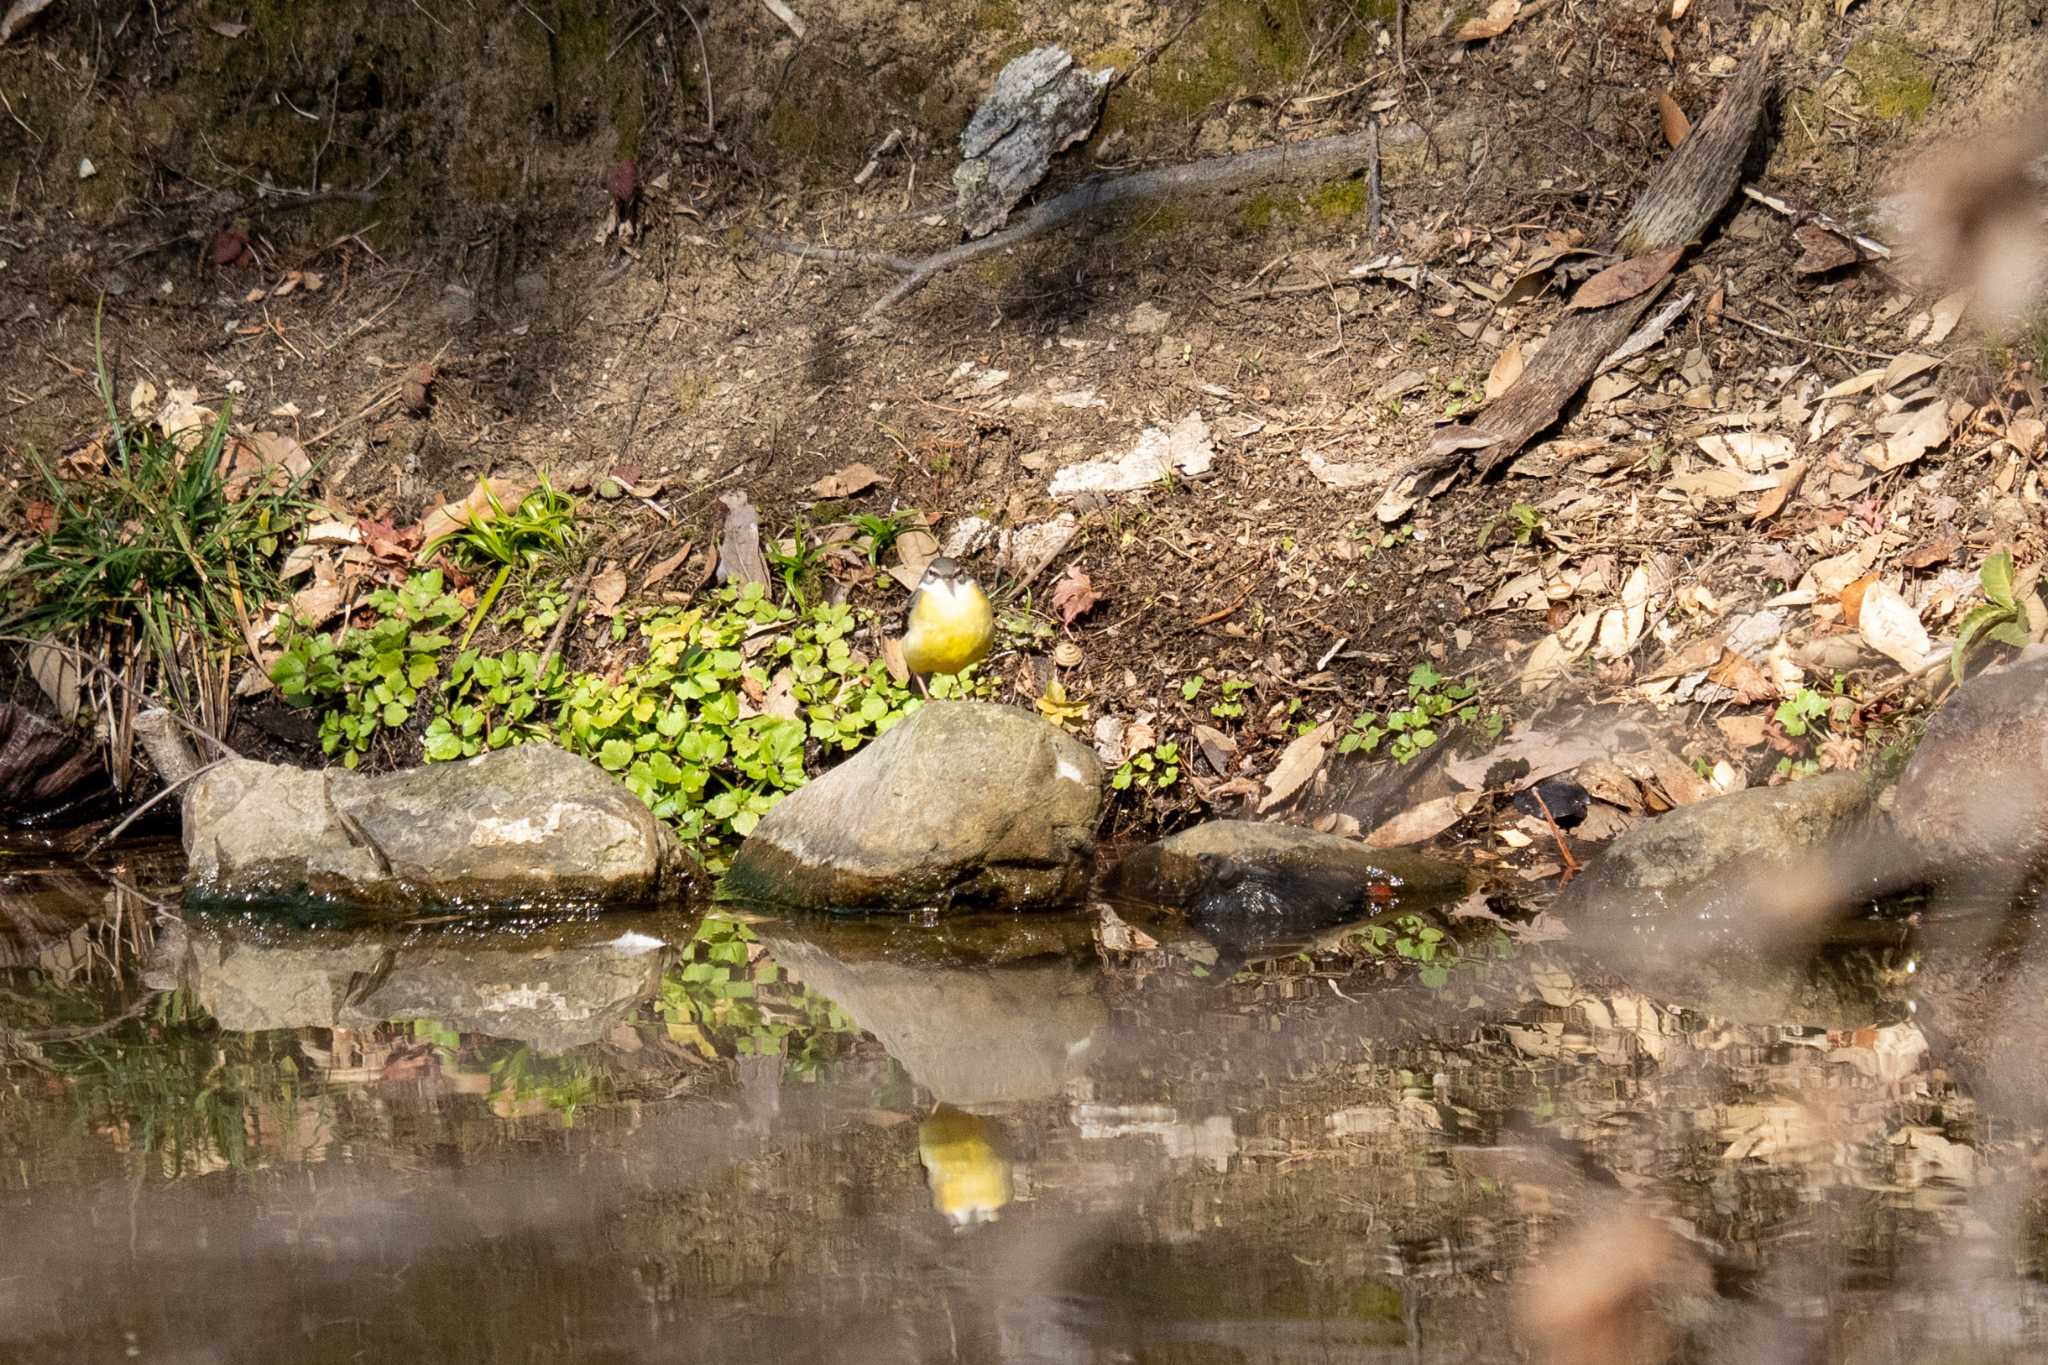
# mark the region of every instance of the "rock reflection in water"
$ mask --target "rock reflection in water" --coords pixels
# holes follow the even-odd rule
[[[225,1029],[242,1032],[302,1027],[363,1028],[386,1022],[430,1017],[449,1029],[523,1041],[553,1054],[598,1041],[653,998],[659,986],[665,943],[686,939],[692,921],[678,916],[621,915],[556,921],[532,927],[504,926],[407,933],[389,930],[321,931],[278,929],[258,921],[199,918],[167,925],[146,968],[145,981],[158,989],[186,989]]]

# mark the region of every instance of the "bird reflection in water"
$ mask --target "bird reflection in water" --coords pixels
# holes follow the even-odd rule
[[[1011,1161],[997,1147],[998,1125],[987,1119],[940,1103],[919,1126],[919,1154],[926,1171],[935,1209],[959,1230],[994,1221],[1013,1196]]]

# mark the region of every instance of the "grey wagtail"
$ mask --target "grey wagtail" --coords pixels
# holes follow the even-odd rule
[[[950,557],[938,557],[929,563],[911,600],[902,648],[904,663],[912,675],[957,674],[986,657],[994,639],[994,617],[988,600],[971,574]]]

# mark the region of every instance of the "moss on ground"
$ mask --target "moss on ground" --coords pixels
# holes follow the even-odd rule
[[[1923,116],[1933,104],[1935,89],[1930,65],[1903,44],[1887,39],[1874,39],[1852,47],[1844,59],[1844,66],[1860,84],[1864,107],[1874,118],[1913,121]]]

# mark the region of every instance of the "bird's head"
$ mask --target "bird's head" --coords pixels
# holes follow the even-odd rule
[[[949,595],[969,587],[976,586],[974,576],[962,565],[951,557],[941,556],[930,561],[919,582],[919,590]]]

